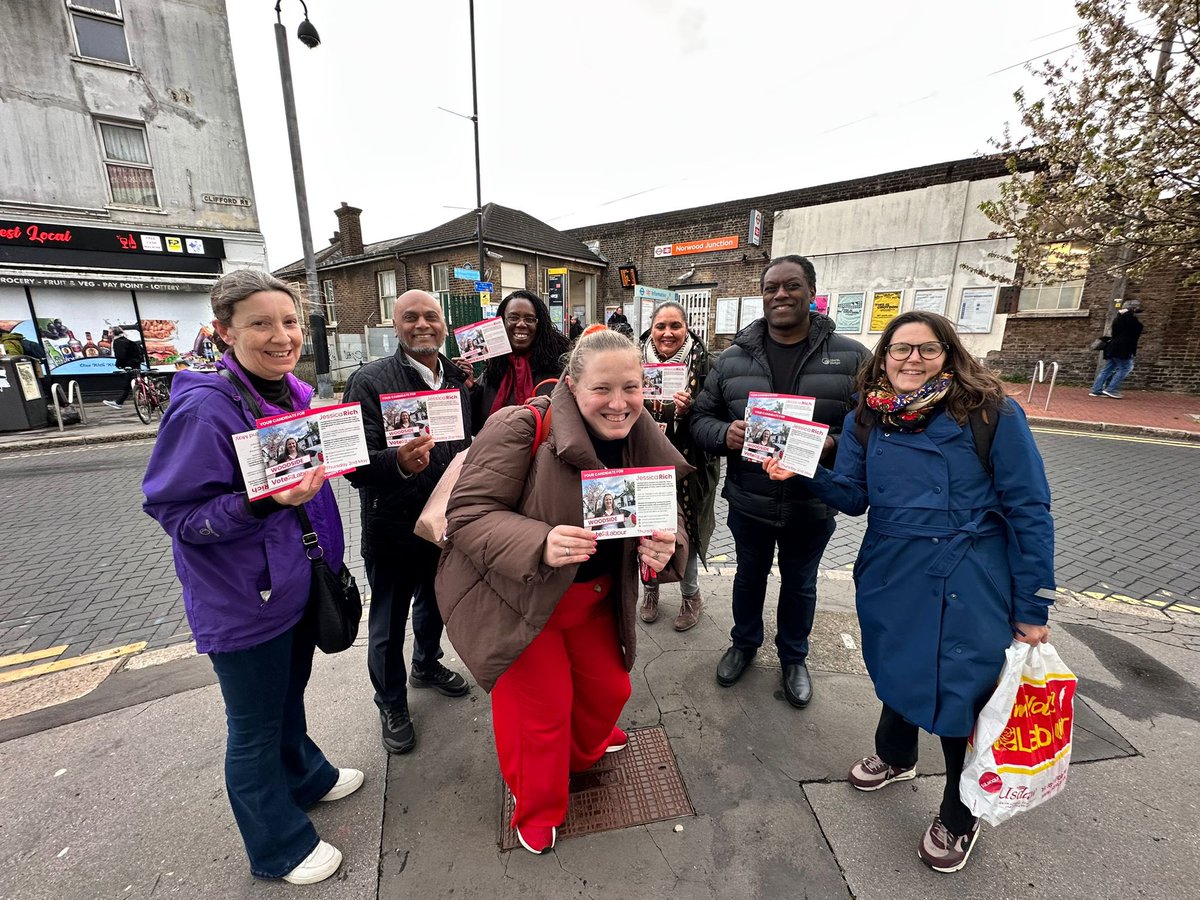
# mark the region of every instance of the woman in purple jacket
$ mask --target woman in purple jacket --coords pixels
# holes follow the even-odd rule
[[[333,571],[340,570],[344,547],[341,518],[323,466],[307,471],[297,486],[250,503],[231,436],[255,428],[255,415],[230,377],[238,379],[266,415],[307,409],[314,390],[293,376],[302,340],[296,290],[266,273],[243,270],[224,275],[211,290],[215,338],[225,353],[216,373],[181,372],[173,379],[171,404],[164,417],[144,480],[145,509],[171,537],[188,620],[199,652],[208,654],[218,678],[226,708],[228,731],[225,770],[227,793],[255,876],[304,884],[319,882],[336,872],[343,858],[336,848],[320,840],[304,809],[318,801],[333,801],[354,792],[364,782],[361,770],[334,768],[307,734],[303,696],[312,666],[314,639],[300,623],[308,598],[311,574],[295,509],[303,503]]]

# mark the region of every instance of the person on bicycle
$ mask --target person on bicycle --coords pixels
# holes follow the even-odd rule
[[[119,326],[114,326],[111,331],[113,337],[112,348],[115,364],[118,369],[140,369],[143,359],[141,345],[125,335],[124,329]],[[122,409],[125,401],[129,398],[132,388],[132,379],[124,382],[122,392],[116,401],[107,400],[103,401],[105,405],[115,409]]]

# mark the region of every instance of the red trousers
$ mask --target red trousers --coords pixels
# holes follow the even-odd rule
[[[568,810],[569,773],[587,770],[603,755],[620,714],[631,693],[631,684],[618,643],[615,610],[609,595],[612,579],[607,576],[594,581],[575,584],[564,594],[543,630],[497,681],[491,693],[494,731],[501,774],[516,800],[513,825],[550,827],[562,825]]]

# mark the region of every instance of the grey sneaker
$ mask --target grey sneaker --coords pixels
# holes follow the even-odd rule
[[[643,601],[639,608],[638,613],[641,620],[647,624],[652,623],[657,619],[658,613],[659,589],[657,585],[653,586],[648,585],[644,587],[644,594]]]
[[[937,816],[919,843],[918,855],[922,862],[935,871],[945,873],[957,872],[965,866],[975,843],[979,828],[978,819],[968,834],[962,835],[953,835]]]
[[[108,400],[103,400],[103,404],[109,407],[114,409],[119,410],[123,409],[123,404]]]
[[[849,771],[848,778],[851,785],[861,791],[869,792],[878,790],[894,782],[909,780],[915,777],[915,767],[901,768],[892,766],[885,762],[876,754],[858,761]]]
[[[1119,391],[1114,391],[1104,390],[1100,392],[1103,396],[1114,399],[1123,399],[1123,394]]]

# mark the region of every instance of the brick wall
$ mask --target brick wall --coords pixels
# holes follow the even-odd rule
[[[637,265],[640,284],[661,288],[682,289],[709,287],[712,292],[709,325],[710,343],[716,350],[728,345],[731,336],[715,336],[715,299],[728,296],[754,296],[760,293],[759,280],[772,246],[774,215],[777,211],[922,188],[957,181],[1000,177],[1007,173],[1002,158],[987,157],[939,164],[836,183],[566,230],[581,241],[599,240],[601,253],[611,264],[599,285],[600,306],[631,301],[632,290],[621,288],[617,266],[630,264]],[[736,234],[740,245],[734,250],[654,258],[654,246]],[[762,245],[754,248],[748,244],[749,215],[756,208],[764,215]],[[694,266],[695,274],[682,283],[678,279]]]

